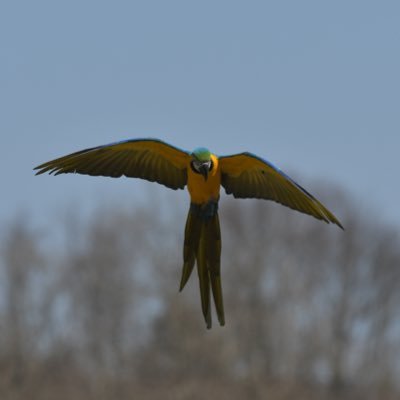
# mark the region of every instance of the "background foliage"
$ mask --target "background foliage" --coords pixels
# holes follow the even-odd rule
[[[180,204],[164,204],[168,214],[153,205],[163,201],[149,199],[149,203],[129,211],[100,206],[90,219],[81,219],[78,212],[70,210],[46,229],[34,225],[25,217],[16,218],[1,229],[0,277],[0,398],[5,399],[186,399],[218,398],[223,399],[283,399],[295,397],[299,399],[353,399],[400,398],[400,323],[398,306],[400,302],[400,257],[399,232],[374,222],[373,216],[362,214],[354,203],[339,191],[320,189],[330,206],[341,218],[346,228],[345,232],[278,206],[260,201],[240,201],[223,198],[220,206],[223,241],[223,280],[227,325],[221,329],[215,322],[212,331],[206,331],[201,313],[197,279],[194,275],[182,294],[178,294],[185,213]]]

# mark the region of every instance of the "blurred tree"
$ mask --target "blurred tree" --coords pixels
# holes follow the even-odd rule
[[[399,232],[365,218],[345,196],[337,196],[337,206],[346,216],[344,233],[298,214],[261,202],[222,201],[221,216],[223,235],[223,263],[227,326],[209,331],[204,330],[199,303],[197,281],[193,278],[183,293],[177,293],[182,252],[182,226],[177,222],[185,218],[178,204],[166,215],[150,204],[132,211],[99,208],[89,220],[82,220],[74,213],[68,216],[56,241],[52,232],[38,234],[23,218],[3,228],[0,261],[1,286],[0,299],[0,399],[120,399],[136,397],[154,399],[203,398],[207,396],[225,398],[284,399],[288,398],[397,399],[399,395],[400,367],[400,322],[398,308],[400,301],[400,259]]]
[[[1,346],[0,350],[1,358],[0,362],[2,373],[2,383],[13,391],[19,392],[28,376],[30,366],[35,360],[35,354],[37,342],[35,338],[40,317],[36,311],[39,304],[38,292],[40,283],[35,278],[41,275],[40,269],[42,260],[36,235],[26,224],[25,219],[21,218],[11,225],[4,237],[1,250],[3,275],[2,286],[2,317],[0,322],[1,330]]]

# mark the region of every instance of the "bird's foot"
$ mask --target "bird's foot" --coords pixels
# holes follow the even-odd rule
[[[210,200],[210,201],[204,204],[197,204],[191,203],[191,204],[190,208],[192,213],[202,219],[207,220],[211,218],[217,214],[218,208],[218,201],[212,200]]]

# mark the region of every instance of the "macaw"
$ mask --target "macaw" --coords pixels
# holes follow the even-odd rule
[[[344,229],[338,219],[319,201],[282,171],[269,162],[248,152],[219,157],[203,147],[198,148],[191,152],[185,151],[157,139],[132,139],[86,149],[44,163],[36,167],[37,175],[47,173],[57,175],[67,173],[76,173],[97,176],[119,177],[123,176],[140,178],[159,183],[174,190],[187,188],[190,195],[190,205],[185,228],[183,252],[183,266],[179,289],[181,292],[187,282],[196,263],[199,281],[202,312],[208,329],[212,326],[211,311],[211,291],[213,296],[217,316],[221,327],[225,324],[220,268],[221,238],[218,210],[221,184],[227,193],[237,198],[260,198],[274,201],[328,223],[333,223]]]

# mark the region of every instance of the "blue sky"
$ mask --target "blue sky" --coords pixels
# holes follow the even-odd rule
[[[33,177],[32,166],[76,150],[128,138],[157,137],[188,150],[205,145],[218,154],[226,154],[248,150],[268,159],[301,179],[300,183],[312,192],[317,180],[342,186],[361,206],[391,223],[400,226],[398,207],[400,192],[398,181],[400,138],[400,2],[396,1],[189,1],[38,1],[3,1],[0,6],[0,129],[2,142],[1,177],[3,184],[0,221],[6,221],[21,212],[27,212],[37,219],[52,217],[65,206],[89,210],[101,199],[116,203],[122,199],[133,206],[145,184],[124,179],[118,180],[73,176]]]

